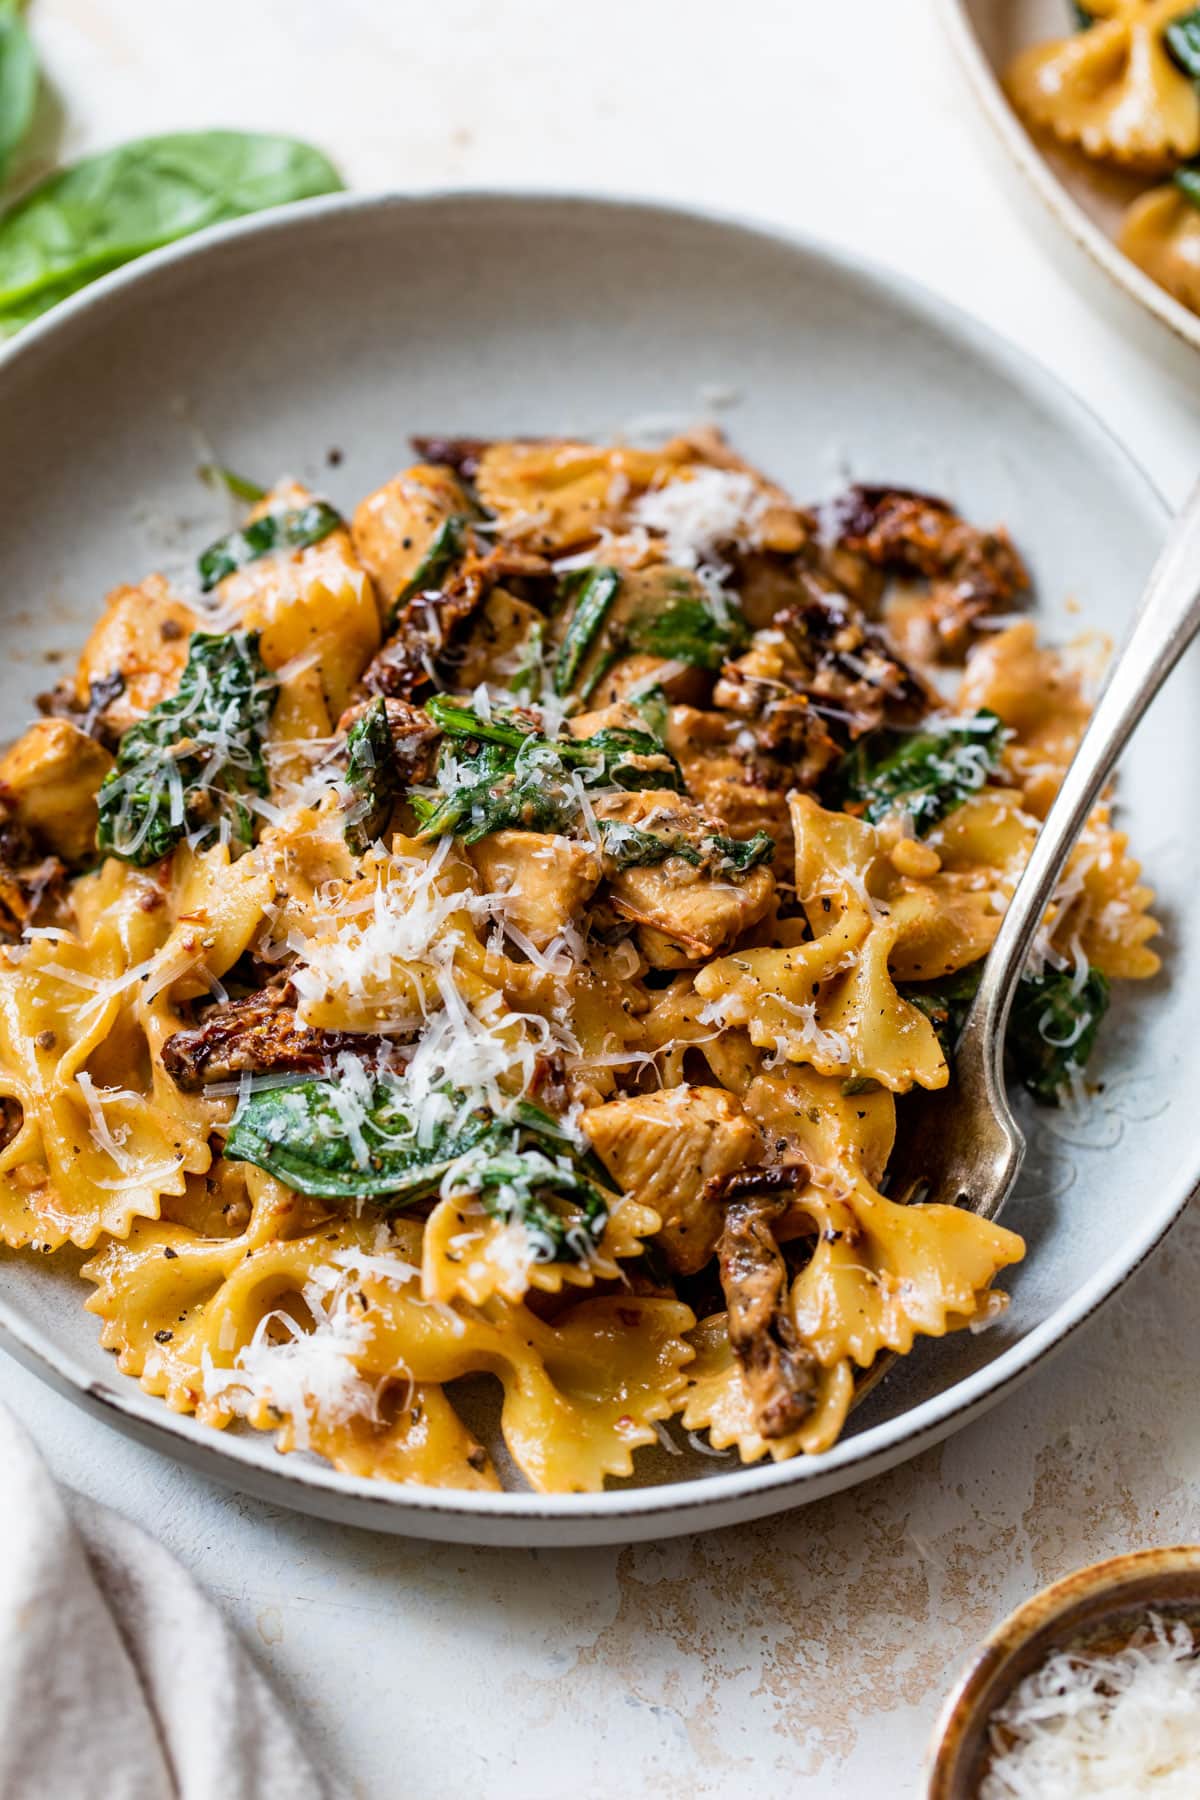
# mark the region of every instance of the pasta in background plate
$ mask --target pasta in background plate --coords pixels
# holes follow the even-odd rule
[[[1128,206],[1117,238],[1120,247],[1145,273],[1192,311],[1200,311],[1200,8],[1186,0],[1087,0],[1087,4],[1064,5],[1064,26],[1071,34],[1024,50],[1011,64],[1005,81],[1013,104],[1030,125],[1079,150],[1091,159],[1142,175],[1168,177],[1166,184],[1152,187]]]
[[[650,450],[554,441],[419,440],[420,461],[361,502],[351,521],[291,481],[263,494],[242,526],[204,551],[188,593],[155,576],[112,595],[77,667],[3,761],[0,986],[0,1239],[19,1254],[79,1248],[104,1343],[148,1392],[218,1428],[238,1419],[357,1475],[462,1488],[497,1487],[499,1474],[454,1407],[462,1377],[495,1377],[505,1453],[526,1483],[545,1493],[598,1490],[673,1420],[751,1461],[827,1450],[875,1358],[995,1317],[1006,1303],[993,1282],[1025,1249],[1014,1232],[952,1207],[889,1201],[886,1169],[909,1091],[945,1087],[953,1038],[1032,842],[1088,716],[1081,674],[1018,613],[1029,580],[1004,529],[976,530],[943,502],[904,490],[858,487],[817,510],[802,508],[707,430]],[[1079,1095],[1112,980],[1153,974],[1151,896],[1103,804],[1059,882],[1013,1011],[1012,1072],[1045,1104]]]

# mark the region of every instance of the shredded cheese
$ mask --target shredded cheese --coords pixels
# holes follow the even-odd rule
[[[1200,1785],[1200,1642],[1183,1620],[1168,1621],[1152,1614],[1124,1648],[1108,1655],[1069,1650],[1055,1654],[1025,1679],[992,1721],[993,1759],[979,1789],[979,1800],[1131,1800],[1194,1800]]]

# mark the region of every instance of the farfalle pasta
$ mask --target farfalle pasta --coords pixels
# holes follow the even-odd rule
[[[955,1033],[1039,825],[1088,715],[1081,674],[1008,615],[1029,583],[1004,530],[976,531],[943,502],[901,490],[854,488],[817,518],[705,431],[650,450],[559,441],[435,441],[346,520],[329,502],[284,481],[201,555],[190,586],[154,576],[114,593],[80,661],[0,767],[0,1237],[14,1256],[78,1249],[104,1344],[151,1395],[217,1429],[239,1424],[358,1476],[447,1487],[590,1491],[635,1473],[637,1450],[680,1428],[753,1460],[817,1454],[833,1444],[874,1361],[1000,1313],[996,1277],[1024,1254],[1016,1234],[957,1209],[889,1200],[886,1169],[910,1092],[947,1086]],[[1079,1095],[1112,980],[1154,973],[1152,898],[1105,803],[1097,809],[1047,912],[1013,1015],[1012,1070],[1045,1103]],[[484,1444],[458,1408],[465,1381],[496,1384],[497,1432]]]
[[[1186,0],[1087,0],[1087,4],[1064,7],[1064,36],[1023,50],[1007,71],[1007,88],[1015,106],[1030,125],[1091,158],[1134,174],[1168,178],[1129,204],[1117,237],[1122,251],[1187,308],[1200,312],[1200,9]]]

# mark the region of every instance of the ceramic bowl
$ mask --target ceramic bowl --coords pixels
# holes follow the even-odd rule
[[[944,303],[869,264],[786,234],[654,205],[560,196],[338,196],[255,218],[146,259],[66,304],[0,354],[0,534],[2,544],[0,700],[8,734],[19,731],[59,659],[75,653],[108,587],[183,563],[229,524],[220,499],[196,479],[197,463],[215,461],[263,479],[288,470],[347,508],[409,460],[408,433],[622,433],[698,420],[723,398],[720,418],[736,444],[803,497],[820,497],[853,476],[948,494],[974,519],[1006,522],[1031,563],[1048,632],[1073,638],[1085,621],[1119,639],[1162,536],[1165,512],[1146,480],[1101,424],[1044,370]],[[169,1455],[269,1499],[378,1529],[489,1543],[570,1544],[622,1541],[733,1523],[824,1496],[913,1455],[1009,1392],[1126,1280],[1179,1213],[1195,1180],[1194,1021],[1200,1010],[1200,834],[1181,829],[1180,798],[1161,777],[1165,761],[1200,768],[1199,670],[1193,656],[1152,711],[1123,769],[1122,794],[1162,896],[1170,977],[1119,1000],[1106,1035],[1101,1073],[1110,1084],[1086,1123],[1038,1119],[1026,1177],[1004,1216],[1029,1242],[1007,1313],[990,1331],[923,1343],[855,1411],[843,1441],[819,1458],[740,1469],[734,1457],[640,1450],[637,1476],[601,1495],[469,1494],[356,1480],[299,1455],[277,1456],[269,1436],[203,1429],[118,1375],[68,1263],[11,1255],[0,1260],[0,1328],[14,1351],[81,1404]]]
[[[1200,1546],[1190,1545],[1124,1554],[1075,1571],[1020,1606],[988,1636],[951,1696],[936,1729],[930,1764],[927,1800],[975,1800],[987,1765],[989,1721],[1023,1679],[1059,1650],[1093,1644],[1115,1647],[1153,1611],[1167,1618],[1183,1614],[1194,1627],[1200,1615]]]
[[[1065,35],[1069,28],[1067,0],[937,0],[939,11],[977,101],[1012,160],[1062,228],[1112,281],[1183,341],[1200,350],[1200,317],[1167,293],[1123,253],[1114,241],[1126,208],[1150,183],[1146,180],[1100,164],[1046,136],[1030,134],[1003,92],[1003,74],[1015,55],[1026,46]]]

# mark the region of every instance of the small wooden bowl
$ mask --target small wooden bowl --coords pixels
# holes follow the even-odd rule
[[[1078,1570],[1034,1596],[1009,1615],[986,1639],[945,1706],[934,1735],[930,1758],[927,1800],[976,1800],[989,1755],[988,1724],[1020,1682],[1057,1650],[1104,1641],[1106,1650],[1136,1628],[1149,1611],[1188,1619],[1193,1628],[1200,1624],[1200,1544],[1125,1554]]]

